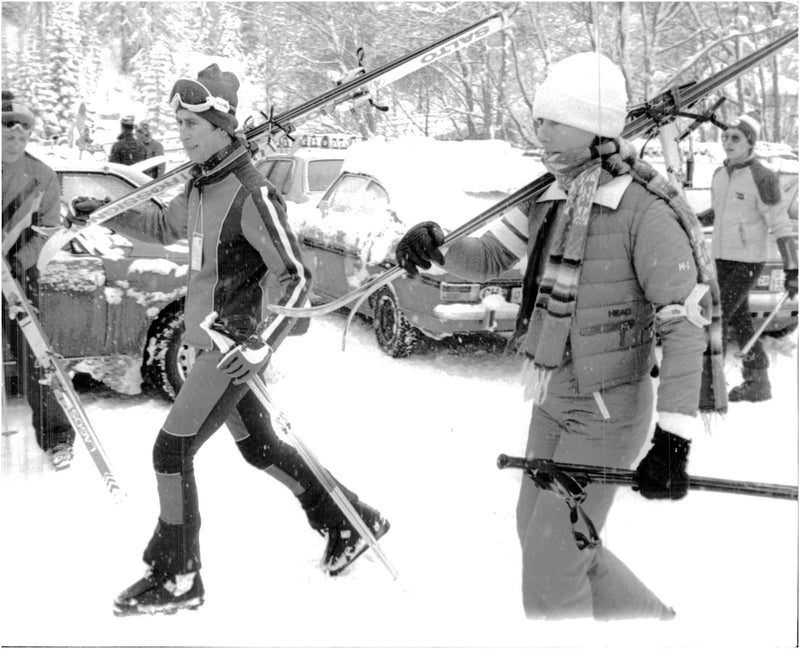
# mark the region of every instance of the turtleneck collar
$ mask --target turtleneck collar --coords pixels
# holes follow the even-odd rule
[[[195,184],[203,185],[215,182],[226,175],[249,159],[248,151],[236,140],[229,145],[212,155],[209,159],[202,163],[197,164],[192,168],[192,172],[195,177]]]

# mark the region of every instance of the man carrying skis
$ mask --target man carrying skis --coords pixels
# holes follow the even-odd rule
[[[35,124],[35,117],[28,107],[14,100],[12,93],[3,90],[2,107],[2,221],[3,251],[16,278],[35,308],[39,308],[37,260],[45,239],[33,226],[53,227],[61,224],[59,183],[55,173],[50,167],[27,152],[26,148]],[[32,410],[32,421],[38,445],[45,451],[55,469],[60,470],[69,467],[73,457],[73,446],[76,435],[66,415],[45,380],[45,374],[17,326],[9,321],[5,299],[3,305],[3,336],[15,353],[19,378],[26,381],[26,396]],[[37,195],[42,197],[36,210],[29,209]]]
[[[657,421],[652,445],[636,469],[640,492],[647,498],[683,498],[688,486],[686,468],[692,436],[703,428],[698,413],[707,334],[698,304],[709,285],[718,311],[718,296],[711,258],[704,252],[702,233],[689,207],[650,166],[637,159],[632,146],[619,138],[626,119],[627,91],[621,70],[603,55],[591,52],[572,55],[556,65],[536,92],[533,113],[537,135],[545,151],[544,163],[557,180],[536,200],[507,214],[484,235],[457,240],[442,253],[438,249],[444,239],[440,226],[430,221],[410,228],[396,248],[397,262],[412,275],[434,262],[455,274],[478,282],[497,276],[527,256],[521,321],[520,352],[524,354],[525,395],[534,402],[525,457],[539,461],[522,485],[517,508],[517,528],[522,549],[522,590],[524,611],[529,618],[557,619],[578,617],[671,619],[675,615],[592,532],[605,524],[616,489],[600,484],[579,485],[559,482],[551,461],[630,468],[647,442],[652,419],[655,330],[660,332],[663,349],[656,408]],[[711,410],[725,409],[722,378],[718,319],[713,364],[715,383],[706,394]],[[587,518],[588,535],[578,531],[578,501]]]
[[[178,79],[168,99],[175,111],[181,140],[189,159],[195,164],[195,178],[188,182],[185,191],[161,211],[127,211],[106,223],[125,235],[167,243],[186,237],[190,245],[190,273],[185,308],[186,341],[198,350],[196,359],[157,437],[153,453],[161,512],[154,533],[144,552],[147,574],[115,598],[114,611],[117,615],[166,612],[201,606],[204,596],[199,542],[200,514],[192,461],[199,448],[223,423],[228,426],[244,459],[285,484],[298,498],[312,527],[329,537],[322,564],[330,576],[339,574],[367,547],[294,448],[278,439],[267,414],[245,382],[261,373],[295,321],[280,316],[267,318],[266,304],[271,300],[288,306],[305,303],[312,283],[309,269],[303,264],[298,244],[287,222],[283,199],[251,164],[249,152],[235,136],[238,78],[214,64],[201,71],[196,80]],[[358,500],[355,494],[343,488],[344,493],[377,539],[387,532],[390,524],[377,511]],[[225,355],[215,348],[201,324],[211,312],[218,312],[218,323],[236,345]],[[94,198],[75,201],[76,219],[81,223],[102,203]],[[265,292],[269,275],[277,278],[282,294],[268,297]]]
[[[741,349],[755,335],[749,304],[749,292],[755,283],[766,260],[769,233],[775,237],[785,268],[785,289],[791,298],[797,295],[798,267],[797,244],[791,222],[782,202],[778,177],[753,152],[760,133],[760,124],[749,115],[742,115],[729,125],[721,137],[727,160],[714,172],[711,189],[714,218],[712,249],[719,278],[722,301],[724,329],[730,331]],[[769,359],[757,340],[742,361],[743,382],[730,390],[729,400],[757,402],[771,399],[771,386],[768,375]]]

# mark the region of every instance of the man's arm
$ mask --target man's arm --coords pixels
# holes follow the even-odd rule
[[[310,292],[312,279],[310,269],[304,264],[298,241],[288,224],[284,203],[271,186],[265,186],[255,189],[250,199],[245,203],[242,224],[244,234],[253,247],[259,251],[268,269],[277,279],[282,292],[275,304],[290,307],[299,307],[305,305]],[[280,315],[272,314],[259,327],[259,336],[274,350],[288,334],[296,319]]]

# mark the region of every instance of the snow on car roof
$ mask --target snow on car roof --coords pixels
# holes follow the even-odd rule
[[[399,220],[412,225],[423,220],[435,220],[447,229],[453,229],[485,209],[485,201],[478,205],[470,195],[498,193],[509,194],[545,173],[544,166],[532,157],[524,156],[522,150],[514,149],[509,143],[497,140],[463,141],[440,141],[424,137],[403,137],[393,139],[375,138],[354,144],[347,150],[342,171],[369,175],[377,179],[389,194],[391,204]]]

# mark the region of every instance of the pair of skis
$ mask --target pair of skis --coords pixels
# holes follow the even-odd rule
[[[628,139],[650,134],[659,130],[680,116],[685,116],[684,110],[695,105],[716,90],[726,85],[769,56],[777,52],[797,38],[799,30],[793,30],[782,37],[758,50],[725,69],[702,81],[682,86],[679,91],[668,91],[645,103],[630,110],[621,138]],[[447,234],[442,245],[443,250],[449,245],[475,232],[511,209],[539,197],[555,179],[548,172],[516,191]],[[322,305],[295,308],[273,305],[269,307],[273,312],[292,317],[312,317],[331,313],[353,303],[348,325],[357,309],[369,295],[403,275],[404,271],[400,266],[394,266],[347,294]]]
[[[44,369],[45,379],[73,428],[83,441],[103,480],[109,494],[116,503],[124,499],[126,494],[119,484],[109,460],[75,390],[69,375],[64,368],[60,359],[53,351],[30,302],[19,284],[12,274],[7,260],[4,255],[2,271],[2,292],[7,302],[10,317],[16,321],[39,365]]]
[[[798,490],[797,486],[695,476],[689,476],[689,489],[735,494],[768,497],[780,499],[798,500]],[[636,471],[609,467],[553,462],[553,466],[557,471],[565,473],[580,484],[596,483],[637,487]],[[496,461],[499,469],[510,468],[526,470],[535,470],[537,465],[535,460],[501,454]]]
[[[274,138],[284,134],[291,134],[299,124],[330,114],[344,107],[359,105],[370,99],[381,89],[505,28],[510,24],[502,13],[496,13],[435,42],[411,52],[368,72],[358,67],[347,81],[308,101],[244,132],[249,145],[266,145]],[[92,212],[86,227],[99,225],[110,219],[192,179],[193,163],[185,163],[122,197],[108,203]],[[43,270],[63,247],[84,230],[60,228],[50,235],[42,250],[37,263],[38,269]]]

